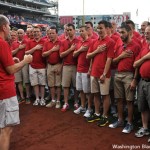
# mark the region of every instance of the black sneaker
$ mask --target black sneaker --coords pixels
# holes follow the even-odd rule
[[[106,126],[109,122],[108,117],[105,117],[103,115],[97,125],[101,127]]]
[[[92,115],[92,116],[87,118],[87,122],[91,123],[95,121],[99,121],[100,119],[100,115],[98,116],[96,114]]]

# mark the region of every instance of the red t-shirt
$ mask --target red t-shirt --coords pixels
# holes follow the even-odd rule
[[[60,50],[60,53],[64,52],[70,48],[72,44],[76,44],[76,46],[79,42],[80,41],[76,38],[75,38],[71,41],[68,39],[67,39],[63,41],[62,42]],[[63,65],[77,65],[77,59],[73,57],[73,51],[71,52],[66,56],[63,58]]]
[[[133,36],[140,40],[142,39],[140,33],[136,32],[138,31],[133,31]]]
[[[142,48],[142,44],[141,39],[136,38],[138,37],[133,36],[132,39],[133,40],[137,43],[140,48]]]
[[[36,50],[32,53],[33,59],[33,61],[29,64],[33,67],[31,68],[39,69],[46,68],[46,59],[42,57],[42,49],[40,50]],[[37,42],[34,40],[32,40],[28,41],[26,48],[26,52],[27,51],[31,49],[37,45],[39,44],[44,45],[45,40],[41,39]]]
[[[66,40],[66,37],[64,33],[60,35],[59,35],[58,39],[62,41]]]
[[[114,32],[116,33],[113,33],[113,35],[120,37],[120,34],[118,32]]]
[[[95,40],[99,38],[98,34],[95,32],[93,32],[93,34],[90,38],[93,40]],[[82,41],[82,37],[80,36],[78,36],[78,39]]]
[[[146,40],[145,35],[141,35],[142,41],[141,39],[142,47],[146,42]]]
[[[12,51],[19,47],[19,45],[22,45],[28,43],[26,42],[28,41],[24,40],[21,42],[20,43],[17,39],[17,41],[14,41],[11,46],[11,49]],[[25,53],[25,48],[21,49],[13,56],[19,58],[20,61],[22,61],[24,57]]]
[[[122,46],[121,50],[120,48],[120,52],[118,52],[118,56],[124,51],[129,51],[133,54],[132,57],[128,57],[120,60],[118,64],[117,70],[119,71],[117,72],[134,72],[133,64],[135,60],[135,59],[138,55],[140,51],[140,48],[138,44],[133,40],[125,47]]]
[[[83,40],[79,42],[77,46],[77,51],[81,46],[85,46],[88,47],[87,51],[85,51],[81,52],[78,56],[77,69],[77,71],[83,73],[87,73],[89,69],[90,64],[90,60],[88,59],[86,59],[87,52],[90,47],[92,43],[92,39],[90,38],[86,39],[88,40],[83,41]]]
[[[99,39],[94,41],[94,42],[90,48],[88,52],[89,53],[90,53],[96,50],[98,46],[105,44],[106,44],[106,50],[96,55],[95,56],[93,59],[91,74],[91,76],[97,77],[99,78],[103,73],[107,59],[108,58],[113,58],[114,56],[114,46],[115,44],[113,40],[108,36],[105,37],[105,38],[101,40]],[[109,78],[110,76],[110,68],[106,76]]]
[[[150,68],[149,70],[150,64],[150,60],[146,60],[140,67],[140,70],[139,71],[142,78],[150,78]],[[146,43],[143,45],[143,47],[140,53],[136,59],[137,60],[138,60],[148,53],[150,52],[150,44]]]
[[[0,100],[1,100],[15,96],[16,96],[16,92],[14,80],[14,75],[11,75],[6,72],[5,68],[9,66],[14,65],[14,60],[13,62],[11,51],[9,46],[7,42],[0,38]]]
[[[59,63],[61,63],[61,59],[59,53],[59,51],[56,51],[52,52],[47,58],[47,62],[50,64],[54,64],[52,65]],[[44,43],[43,52],[49,51],[51,49],[55,46],[59,45],[59,48],[61,46],[61,42],[62,41],[58,40],[53,43],[52,41],[48,41]]]

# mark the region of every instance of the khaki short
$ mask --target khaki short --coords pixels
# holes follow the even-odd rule
[[[32,87],[33,86],[37,85],[41,85],[45,86],[46,84],[46,69],[36,69],[32,68],[29,64],[29,74]]]
[[[134,99],[135,91],[131,90],[130,89],[130,85],[133,79],[133,73],[129,72],[116,72],[114,79],[114,94],[115,98],[124,99],[126,99],[128,101],[133,101]]]
[[[47,69],[47,74],[48,86],[51,87],[58,86],[56,87],[61,86],[62,76],[62,71],[60,74],[56,74],[55,70],[58,68],[60,68],[62,64],[60,64],[52,65],[48,64]]]
[[[62,86],[65,87],[70,87],[72,81],[73,87],[76,87],[76,72],[77,68],[76,70],[77,67],[73,65],[69,65],[71,66],[63,66],[62,79]]]
[[[76,79],[76,90],[81,91],[83,91],[85,93],[91,93],[90,83],[90,79],[87,74],[88,73],[81,73],[77,72]]]
[[[111,78],[106,78],[104,83],[103,84],[101,83],[100,82],[99,78],[91,76],[91,93],[96,93],[100,92],[101,95],[109,95],[110,82]]]
[[[18,101],[16,96],[13,97],[1,100],[0,101],[0,128],[2,128],[16,125],[20,124],[19,113],[19,108]]]
[[[23,68],[14,74],[15,76],[15,83],[22,82],[26,84],[26,83],[30,83],[29,76],[29,66],[27,63]]]

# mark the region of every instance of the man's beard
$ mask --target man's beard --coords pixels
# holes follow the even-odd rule
[[[123,39],[121,40],[126,43],[128,41],[129,37],[127,36]]]

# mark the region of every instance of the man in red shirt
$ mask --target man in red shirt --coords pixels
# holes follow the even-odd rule
[[[117,23],[113,20],[111,21],[112,29],[112,34],[116,36],[120,37],[120,35],[117,31]]]
[[[137,44],[137,43],[132,40],[132,32],[131,27],[126,24],[123,24],[120,28],[120,33],[123,44],[122,48],[116,57],[116,58],[113,59],[113,63],[116,64],[117,64],[117,72],[115,73],[114,84],[114,93],[116,100],[117,98],[118,117],[118,121],[114,122],[114,123],[109,125],[110,128],[114,128],[125,125],[124,124],[123,117],[123,100],[126,99],[128,111],[128,121],[125,127],[122,131],[124,133],[130,133],[133,129],[132,118],[133,120],[133,105],[135,90],[137,82],[136,80],[137,76],[137,70],[138,69],[134,70],[133,65],[135,59],[139,53],[140,49],[140,48]]]
[[[62,61],[60,57],[59,52],[61,44],[61,42],[58,38],[58,34],[57,36],[58,31],[56,27],[50,27],[50,30],[49,28],[48,33],[49,41],[45,42],[43,49],[43,51],[42,56],[47,58],[47,75],[48,85],[50,88],[51,98],[51,102],[45,106],[47,107],[51,107],[56,106],[56,108],[60,108],[61,106],[60,102],[61,90],[62,66]],[[55,99],[55,95],[56,93],[56,97]]]
[[[58,37],[60,41],[61,40],[62,41],[68,38],[68,30],[67,32],[68,28],[67,30],[68,26],[66,23],[64,26],[64,33],[63,33]]]
[[[138,108],[141,113],[142,121],[143,126],[135,133],[136,138],[137,137],[143,137],[145,135],[149,135],[150,133],[149,129],[148,128],[148,124],[150,113],[150,26],[147,26],[145,30],[145,36],[146,40],[145,44],[144,44],[142,49],[135,62],[134,61],[134,66],[135,68],[139,68],[139,72],[141,77],[141,79],[138,86],[138,97],[137,95],[138,101]],[[150,138],[149,137],[148,142],[150,142]]]
[[[95,31],[94,33],[93,25],[91,21],[87,21],[86,23],[85,21],[85,24],[87,28],[88,36],[92,39],[98,39],[98,35]]]
[[[94,95],[94,99],[95,111],[94,115],[88,118],[87,121],[89,122],[93,122],[99,120],[98,126],[106,126],[104,125],[108,124],[108,114],[110,103],[109,91],[111,75],[110,74],[110,68],[112,60],[112,59],[114,56],[114,42],[107,34],[107,21],[101,20],[98,24],[97,30],[99,35],[99,39],[95,40],[93,44],[89,50],[87,56],[87,58],[91,58],[92,60],[91,77],[91,93],[95,94]],[[100,112],[100,93],[103,99],[103,113],[101,117]]]
[[[30,104],[30,98],[29,100],[30,94],[30,83],[29,78],[28,65],[24,66],[21,70],[16,73],[15,74],[15,83],[17,84],[20,96],[19,103],[21,103],[25,101],[26,101],[26,104]],[[27,41],[24,38],[24,31],[23,29],[19,29],[17,30],[17,34],[18,36],[17,41],[14,41],[11,46],[12,54],[13,56],[18,58],[21,62],[22,61],[25,54],[25,49]],[[26,98],[25,98],[23,90],[23,83],[25,84],[26,90]]]
[[[26,47],[26,54],[32,54],[33,58],[33,60],[31,64],[29,66],[29,74],[31,85],[32,86],[33,86],[34,91],[36,98],[35,103],[34,101],[33,105],[38,105],[40,103],[41,106],[44,106],[45,104],[44,96],[45,92],[46,78],[46,63],[45,58],[42,57],[42,52],[43,46],[45,41],[42,38],[41,28],[37,26],[33,28],[34,39],[29,41]],[[40,98],[41,96],[41,100]]]
[[[8,18],[2,15],[0,15],[0,150],[7,150],[9,149],[10,137],[14,125],[16,125],[20,123],[19,114],[19,110],[18,101],[16,96],[16,92],[14,80],[14,76],[13,74],[21,69],[23,66],[32,61],[32,55],[24,56],[24,59],[20,62],[15,64],[13,60],[10,48],[7,42],[5,41],[8,37],[10,32],[10,28],[9,26],[10,24]],[[18,61],[18,59],[14,59],[17,61]]]
[[[142,41],[141,41],[143,45],[146,41],[145,34],[145,30],[148,25],[150,25],[150,22],[146,21],[143,21],[141,25],[141,35]]]
[[[63,65],[62,80],[62,84],[64,91],[64,102],[65,102],[62,109],[62,112],[64,112],[69,109],[68,98],[69,94],[69,90],[71,83],[72,82],[74,89],[74,94],[75,102],[77,99],[77,92],[75,88],[76,86],[76,68],[77,62],[76,58],[73,57],[73,53],[76,49],[76,47],[79,41],[75,35],[75,26],[72,24],[68,24],[68,38],[66,40],[62,41],[62,44],[60,50],[60,57],[63,58]]]
[[[80,92],[81,100],[81,106],[73,112],[77,114],[87,112],[83,115],[86,117],[88,117],[90,116],[92,111],[91,107],[88,108],[86,112],[86,97],[87,96],[89,100],[87,101],[90,101],[90,95],[91,91],[90,86],[90,82],[89,73],[88,75],[90,64],[90,60],[86,59],[87,52],[90,47],[92,43],[92,39],[88,37],[88,31],[87,33],[88,28],[85,26],[81,26],[79,30],[80,30],[80,35],[82,39],[77,45],[76,49],[73,54],[74,57],[77,57],[78,61],[77,67],[76,84],[76,89]]]

